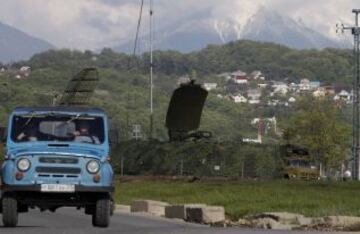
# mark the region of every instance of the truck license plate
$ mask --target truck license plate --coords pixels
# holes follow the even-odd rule
[[[75,185],[59,184],[41,184],[41,192],[67,192],[72,193],[70,192],[75,192]]]

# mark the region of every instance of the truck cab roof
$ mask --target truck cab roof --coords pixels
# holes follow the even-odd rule
[[[17,114],[38,113],[52,113],[50,112],[59,113],[80,114],[97,115],[106,115],[106,114],[101,108],[89,107],[85,107],[65,106],[49,106],[47,107],[18,107],[14,109],[13,113]]]

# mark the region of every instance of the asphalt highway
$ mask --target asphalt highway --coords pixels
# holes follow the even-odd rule
[[[39,234],[43,233],[48,234],[81,234],[104,233],[109,234],[113,233],[132,234],[207,234],[215,233],[234,234],[280,234],[289,233],[290,231],[253,230],[236,228],[215,228],[196,224],[188,223],[178,220],[173,220],[148,216],[143,214],[133,214],[117,212],[112,216],[110,228],[94,228],[91,224],[91,216],[85,215],[82,210],[80,211],[73,208],[61,208],[54,213],[48,212],[41,212],[37,210],[33,210],[28,213],[20,214],[18,227],[14,228],[8,228],[0,227],[0,233],[13,234],[18,234],[22,233],[29,234]],[[293,233],[304,233],[302,232],[290,232]]]

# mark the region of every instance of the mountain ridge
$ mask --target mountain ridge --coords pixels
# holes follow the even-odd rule
[[[330,37],[316,31],[284,14],[281,14],[276,11],[261,7],[244,22],[236,22],[233,18],[228,18],[220,20],[212,18],[208,15],[201,13],[193,17],[188,17],[193,20],[184,21],[180,20],[164,28],[158,30],[154,42],[154,48],[162,50],[177,50],[184,53],[196,51],[204,48],[210,44],[224,44],[231,41],[235,41],[245,39],[262,42],[270,42],[283,45],[295,49],[304,49],[343,48],[343,44]],[[133,40],[125,43],[112,47],[115,51],[122,52],[129,52],[133,46]],[[145,51],[149,49],[148,42],[148,35],[141,37],[139,47]]]
[[[30,35],[16,28],[0,22],[0,61],[6,63],[27,59],[34,55],[34,54],[55,48],[55,46],[48,42],[44,40]]]

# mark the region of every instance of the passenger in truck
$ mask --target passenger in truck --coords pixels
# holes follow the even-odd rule
[[[100,144],[99,138],[96,136],[90,134],[90,127],[88,123],[84,121],[78,124],[78,131],[75,131],[74,135],[75,135],[74,141],[77,142],[87,143],[94,144]]]

